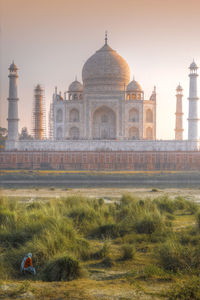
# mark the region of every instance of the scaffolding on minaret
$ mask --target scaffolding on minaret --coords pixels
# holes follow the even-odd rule
[[[53,102],[50,103],[49,118],[48,128],[49,134],[49,139],[52,140],[53,140],[54,135],[53,130],[54,129],[53,126],[54,119],[53,112]]]
[[[41,85],[38,84],[35,88],[34,91],[33,111],[32,117],[33,129],[33,133],[34,139],[39,140],[45,139],[46,137],[46,113],[44,97],[44,90]]]
[[[54,108],[53,110],[54,105],[54,101],[58,100],[57,99],[58,96],[59,98],[57,91],[57,87],[55,87],[55,92],[54,92],[52,100],[50,104],[49,117],[48,127],[49,139],[52,140],[54,139]]]

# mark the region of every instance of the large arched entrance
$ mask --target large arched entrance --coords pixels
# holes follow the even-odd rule
[[[92,125],[92,135],[93,139],[115,139],[116,137],[116,116],[113,110],[106,106],[102,106],[95,110],[94,114],[93,112]]]

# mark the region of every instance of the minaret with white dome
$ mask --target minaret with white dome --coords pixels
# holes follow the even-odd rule
[[[175,116],[176,114],[175,132],[175,140],[183,140],[183,116],[182,105],[183,89],[180,84],[179,84],[176,89],[176,111]]]
[[[18,124],[19,120],[18,115],[18,104],[17,85],[17,80],[18,76],[17,72],[18,68],[17,67],[14,63],[14,60],[13,62],[9,68],[9,76],[8,74],[9,80],[9,88],[8,107],[8,119],[7,117],[8,125],[8,142],[14,142],[18,140]],[[11,144],[10,147],[12,148]]]
[[[188,101],[189,99],[189,107],[188,126],[188,140],[197,140],[198,138],[198,124],[199,120],[198,115],[198,99],[199,101],[197,90],[197,79],[198,75],[197,73],[198,67],[194,61],[193,61],[189,67],[190,71],[189,77],[190,77],[189,96]]]

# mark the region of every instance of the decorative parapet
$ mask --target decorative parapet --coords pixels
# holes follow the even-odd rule
[[[6,150],[9,151],[13,150],[24,151],[200,151],[200,141],[191,141],[185,140],[181,141],[169,140],[159,140],[155,141],[145,140],[65,140],[61,141],[39,140],[35,141],[31,140],[21,140],[14,142],[6,142]]]

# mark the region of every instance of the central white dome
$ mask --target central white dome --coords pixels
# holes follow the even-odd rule
[[[83,84],[85,91],[120,91],[124,90],[124,86],[126,86],[130,80],[130,70],[128,65],[126,61],[114,50],[106,43],[103,47],[99,50],[87,60],[83,67],[82,74]]]

